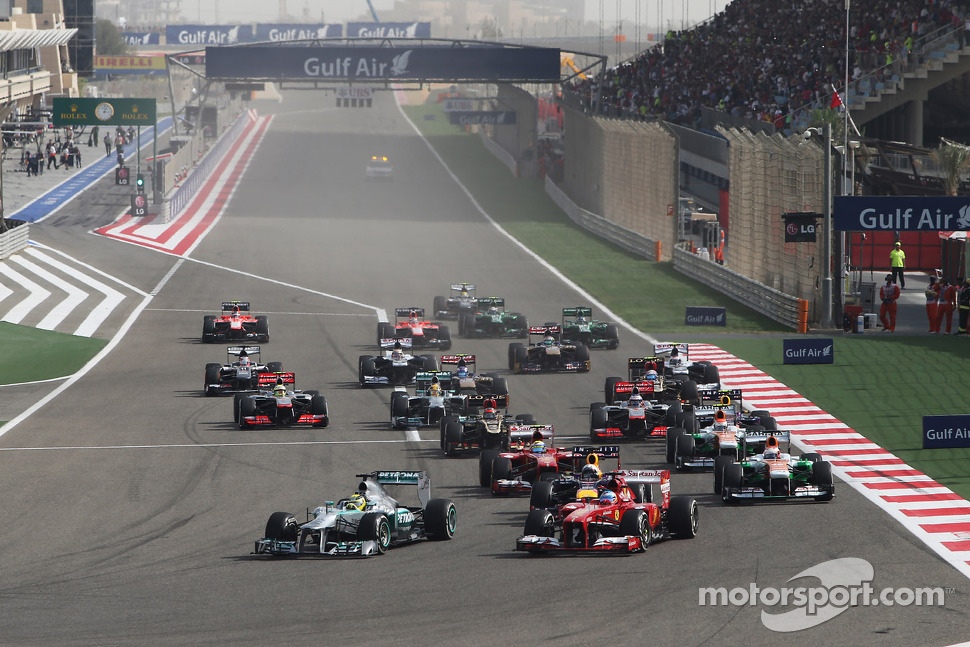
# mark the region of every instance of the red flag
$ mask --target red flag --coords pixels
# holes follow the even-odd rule
[[[830,108],[833,109],[839,108],[842,104],[841,97],[837,91],[833,91],[833,93],[830,104]]]

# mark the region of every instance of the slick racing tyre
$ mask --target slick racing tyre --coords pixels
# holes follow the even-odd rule
[[[378,512],[371,512],[363,515],[360,520],[358,530],[358,539],[362,541],[375,541],[378,555],[385,554],[390,546],[391,540],[391,534],[389,524],[385,514]]]
[[[454,503],[449,499],[432,499],[428,503],[424,511],[425,529],[431,541],[446,541],[452,539],[457,528],[457,512]]]

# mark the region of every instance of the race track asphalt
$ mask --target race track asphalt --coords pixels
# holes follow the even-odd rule
[[[471,280],[536,321],[556,319],[562,305],[576,303],[576,292],[485,222],[384,92],[370,110],[338,109],[314,92],[287,92],[281,102],[254,106],[276,118],[220,223],[186,261],[89,235],[94,218],[66,209],[55,225],[32,230],[32,237],[65,248],[154,296],[112,353],[57,398],[0,438],[0,479],[7,522],[0,527],[1,643],[13,645],[264,645],[270,643],[477,645],[503,643],[729,645],[949,645],[969,636],[967,581],[866,500],[844,487],[833,503],[726,507],[711,493],[711,474],[674,475],[673,493],[694,495],[702,506],[698,538],[657,544],[641,555],[611,558],[531,557],[511,552],[527,513],[527,498],[494,498],[477,485],[477,458],[445,459],[438,447],[437,428],[407,433],[388,428],[388,390],[362,390],[356,383],[357,355],[373,351],[378,309],[430,304],[453,281]],[[250,555],[270,513],[281,509],[296,513],[352,492],[358,473],[380,469],[427,469],[436,495],[454,499],[460,522],[454,541],[412,545],[369,560],[276,560]],[[328,397],[333,424],[329,429],[237,431],[232,423],[231,398],[202,398],[203,364],[225,359],[224,346],[200,344],[201,320],[225,299],[245,299],[269,317],[271,337],[262,359],[282,361],[303,389],[318,388]],[[820,562],[841,557],[865,558],[875,569],[874,588],[944,587],[945,606],[855,607],[816,627],[787,635],[762,626],[762,605],[699,607],[698,587],[813,586],[818,582],[789,579]],[[560,446],[586,440],[588,403],[599,398],[605,376],[624,374],[626,357],[647,352],[648,345],[626,331],[619,351],[595,351],[590,375],[510,376],[513,409],[555,424]],[[480,370],[505,371],[507,341],[459,341],[452,350],[476,353]],[[662,445],[639,442],[622,446],[624,468],[663,468]],[[395,163],[394,182],[366,183],[363,163],[374,153],[387,153]]]

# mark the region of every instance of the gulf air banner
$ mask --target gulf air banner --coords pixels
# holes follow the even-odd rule
[[[368,22],[347,22],[347,38],[431,38],[431,22],[414,22],[410,23],[398,22],[382,22],[378,23]]]
[[[300,23],[298,24],[256,24],[254,37],[255,41],[270,41],[274,42],[323,38],[338,38],[343,36],[343,24],[310,24]]]
[[[834,199],[833,222],[835,231],[970,231],[970,198],[964,197],[886,196],[841,196]]]
[[[166,30],[166,45],[230,45],[240,43],[253,42],[253,30],[251,25],[167,25]]]
[[[160,32],[130,32],[126,31],[121,34],[125,44],[130,46],[153,45],[160,45]]]
[[[95,74],[164,74],[166,70],[165,56],[103,56],[99,55],[94,57],[94,68]]]

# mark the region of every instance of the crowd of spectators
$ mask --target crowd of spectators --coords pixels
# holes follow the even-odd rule
[[[831,107],[834,87],[841,91],[845,84],[846,22],[845,0],[734,0],[719,14],[689,30],[667,33],[663,43],[606,72],[601,95],[601,113],[610,116],[657,118],[693,128],[699,127],[702,107],[729,113],[736,117],[771,122],[779,129],[784,129],[795,112],[804,107]],[[963,31],[970,9],[951,0],[852,0],[849,17],[850,87],[861,83],[871,70],[892,70],[895,64],[906,63],[921,39],[945,27]],[[587,107],[593,105],[598,81],[592,77],[574,84],[571,92]]]

